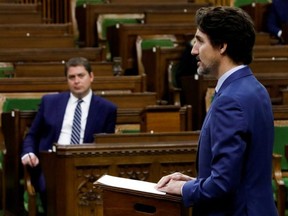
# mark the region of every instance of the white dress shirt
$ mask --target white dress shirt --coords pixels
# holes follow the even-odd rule
[[[79,98],[77,98],[71,93],[70,92],[70,97],[67,104],[62,126],[59,138],[57,143],[63,145],[68,145],[70,144],[72,129],[74,114],[76,107]],[[82,109],[81,124],[80,144],[83,143],[84,133],[86,125],[88,114],[89,109],[92,96],[92,90],[90,90],[90,91],[83,99],[82,97],[83,102],[80,104]]]

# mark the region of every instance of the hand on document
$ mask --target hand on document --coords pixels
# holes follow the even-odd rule
[[[195,178],[188,176],[178,172],[162,177],[159,181],[155,187],[157,190],[165,192],[170,194],[181,195],[182,195],[182,188],[185,183],[190,180],[194,180]]]

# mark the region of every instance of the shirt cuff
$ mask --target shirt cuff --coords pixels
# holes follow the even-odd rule
[[[280,38],[282,34],[282,30],[279,30],[277,34],[278,37]]]

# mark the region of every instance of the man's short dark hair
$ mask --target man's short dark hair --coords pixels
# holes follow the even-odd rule
[[[86,58],[82,57],[72,57],[74,58],[70,58],[65,64],[65,76],[67,76],[67,72],[70,67],[83,66],[87,70],[89,74],[92,72],[92,68],[89,62]]]
[[[227,45],[227,54],[235,63],[240,64],[251,64],[253,57],[253,48],[255,41],[255,31],[253,22],[250,16],[246,12],[239,8],[234,7],[222,6],[218,6],[214,7],[204,7],[199,9],[196,13],[196,20],[197,26],[199,30],[207,35],[213,47],[220,46],[226,43]]]

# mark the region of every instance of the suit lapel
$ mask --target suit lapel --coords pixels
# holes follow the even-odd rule
[[[57,114],[56,115],[56,120],[55,118],[56,123],[57,124],[55,124],[57,128],[56,127],[57,137],[57,141],[59,138],[63,122],[66,109],[67,105],[70,95],[70,93],[69,92],[65,93],[67,92],[63,93],[60,99],[56,105],[55,103],[55,109]]]
[[[95,126],[95,122],[97,122],[97,118],[102,114],[98,112],[100,111],[99,110],[97,106],[97,105],[99,102],[98,97],[93,94],[92,96],[90,105],[87,118],[87,122],[86,123],[84,137],[83,142],[88,142],[86,141],[89,134],[91,134],[91,131],[95,132],[94,131]]]

